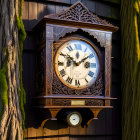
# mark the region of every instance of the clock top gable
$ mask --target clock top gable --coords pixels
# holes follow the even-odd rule
[[[80,28],[80,29],[82,28],[95,29],[103,31],[107,31],[116,32],[118,29],[118,27],[111,24],[107,22],[107,21],[100,18],[96,15],[89,11],[87,7],[86,7],[79,1],[77,2],[71,6],[66,10],[64,10],[61,12],[53,14],[50,14],[43,17],[43,19],[41,19],[33,29],[33,31],[38,30],[40,30],[40,26],[42,29],[46,24],[59,25]]]
[[[108,28],[112,29],[112,31],[117,31],[118,29],[119,28],[115,26],[107,22],[107,21],[100,18],[96,15],[89,11],[87,7],[86,7],[79,1],[78,1],[66,10],[63,10],[62,12],[54,14],[52,14],[44,16],[44,19],[54,19],[58,20],[75,22],[82,23],[88,23],[93,25],[97,25],[101,27],[101,28],[104,27],[107,29]]]
[[[81,22],[86,22],[88,23],[99,24],[112,26],[114,26],[110,24],[106,21],[101,19],[97,16],[89,11],[79,0],[78,2],[74,4],[66,10],[65,11],[63,10],[62,12],[54,14],[51,14],[44,17],[49,18],[64,20],[74,21]]]

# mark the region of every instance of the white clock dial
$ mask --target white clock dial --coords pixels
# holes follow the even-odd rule
[[[75,127],[81,124],[82,120],[82,117],[80,113],[78,112],[72,112],[68,114],[67,118],[67,122],[70,126],[74,126]]]
[[[64,84],[70,87],[70,88],[79,89],[85,88],[93,84],[95,81],[99,73],[100,66],[99,62],[99,58],[95,49],[95,48],[88,43],[82,40],[74,40],[67,42],[59,48],[55,58],[55,68],[57,75],[62,82]]]
[[[71,120],[69,120],[72,125],[75,126],[79,124],[80,120],[80,118],[78,114],[72,114],[69,119]]]

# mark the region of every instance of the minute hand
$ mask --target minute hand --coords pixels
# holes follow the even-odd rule
[[[80,61],[79,60],[79,64],[80,64],[86,60],[89,56],[88,56],[84,58]]]

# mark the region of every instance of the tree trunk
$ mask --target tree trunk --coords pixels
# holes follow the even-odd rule
[[[122,139],[125,140],[140,140],[140,0],[121,0],[121,18],[122,46]]]
[[[22,0],[0,0],[0,114],[1,112],[0,119],[0,140],[22,140],[23,138],[22,116],[20,104],[20,75],[19,66],[20,62],[20,49],[18,39],[18,29],[16,21],[16,16],[19,16],[20,7]]]

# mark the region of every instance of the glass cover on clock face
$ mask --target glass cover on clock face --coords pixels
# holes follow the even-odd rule
[[[100,65],[99,62],[99,58],[96,51],[95,50],[90,44],[82,40],[73,40],[63,44],[58,50],[55,57],[55,70],[58,77],[61,81],[62,83],[71,88],[76,89],[80,89],[88,87],[94,83],[99,73],[99,69]]]

